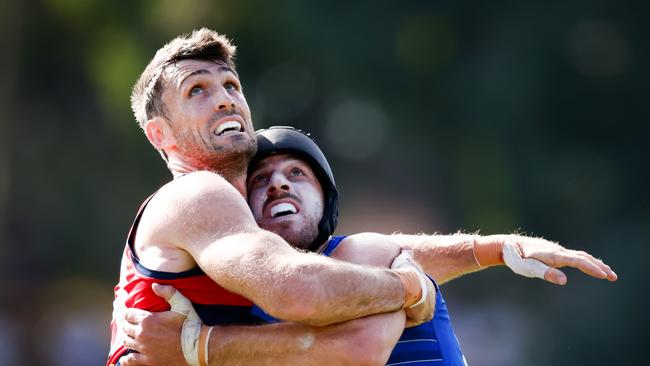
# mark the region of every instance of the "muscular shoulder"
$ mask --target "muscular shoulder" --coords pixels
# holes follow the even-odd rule
[[[399,253],[401,248],[398,244],[391,240],[390,236],[376,233],[360,233],[349,236],[342,240],[336,250],[332,253],[332,257],[341,260],[358,264],[362,264],[376,266],[389,267],[393,260]]]
[[[241,195],[231,184],[218,174],[206,171],[197,171],[175,179],[162,187],[155,198],[160,202],[183,206],[200,204],[206,200],[233,199],[238,201],[243,199]]]
[[[176,179],[162,187],[149,204],[143,215],[141,228],[146,230],[155,232],[160,239],[174,241],[178,246],[183,247],[183,243],[193,242],[200,239],[216,240],[220,236],[226,235],[255,226],[253,218],[243,197],[233,186],[222,177],[217,174],[205,171],[188,174]]]

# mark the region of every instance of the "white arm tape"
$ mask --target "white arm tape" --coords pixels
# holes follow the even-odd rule
[[[198,353],[198,343],[202,322],[192,305],[191,302],[178,291],[176,291],[172,297],[167,301],[171,306],[171,311],[177,312],[187,317],[183,324],[181,335],[181,345],[185,360],[191,366],[199,366]]]
[[[393,261],[391,265],[391,269],[398,269],[396,268],[409,269],[415,271],[418,277],[422,291],[422,295],[420,299],[414,304],[408,308],[413,308],[425,302],[428,296],[427,277],[412,257],[407,251],[402,251]]]
[[[503,256],[505,264],[514,272],[525,277],[544,279],[544,276],[549,266],[537,260],[530,258],[522,258],[521,254],[520,254],[516,244],[513,239],[507,239],[503,246]]]

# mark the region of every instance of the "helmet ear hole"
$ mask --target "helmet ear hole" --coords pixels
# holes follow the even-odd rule
[[[320,221],[318,227],[319,232],[317,237],[308,249],[313,251],[325,243],[334,232],[338,223],[338,192],[330,165],[322,151],[308,133],[290,126],[273,126],[266,129],[256,131],[258,149],[249,166],[251,167],[264,158],[280,153],[296,155],[309,164],[321,183],[324,194],[324,205],[323,216]]]

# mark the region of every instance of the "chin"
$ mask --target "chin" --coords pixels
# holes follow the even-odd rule
[[[257,149],[257,145],[256,140],[250,138],[250,136],[242,134],[238,134],[228,137],[228,141],[222,141],[216,144],[215,145],[214,150],[218,151],[222,151],[230,153],[239,153],[250,154],[251,156],[255,154]]]
[[[256,142],[246,139],[234,140],[233,143],[222,146],[214,146],[214,150],[206,158],[210,167],[217,168],[217,170],[224,170],[241,171],[245,172],[251,159],[255,155],[257,148]]]
[[[292,225],[288,222],[281,222],[283,223],[278,223],[271,225],[263,226],[264,229],[272,232],[280,236],[292,246],[296,247],[300,247],[300,233],[293,230]]]
[[[294,223],[288,220],[283,220],[283,221],[270,224],[266,225],[262,225],[262,227],[277,234],[288,240],[285,238],[289,237],[293,238],[297,234],[293,228],[295,225]]]
[[[312,223],[311,220],[306,219],[298,215],[288,215],[283,217],[270,220],[272,222],[259,222],[260,227],[264,229],[272,232],[280,236],[293,247],[301,249],[307,249],[318,235],[318,228],[316,223]]]
[[[231,153],[239,155],[250,161],[257,151],[257,143],[255,139],[251,139],[249,136],[239,135],[237,136],[233,136],[233,140],[231,145],[229,149]]]

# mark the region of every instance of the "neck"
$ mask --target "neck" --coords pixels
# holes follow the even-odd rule
[[[246,167],[239,167],[239,169],[235,169],[232,167],[225,167],[222,169],[216,168],[195,166],[183,160],[179,159],[175,156],[170,156],[167,165],[172,174],[174,179],[178,178],[184,175],[197,171],[210,171],[221,176],[237,189],[242,196],[246,199],[246,180],[247,174]]]
[[[245,199],[247,198],[246,187],[246,174],[245,174],[235,177],[231,177],[223,176],[230,184],[234,186],[234,187],[244,198]]]

